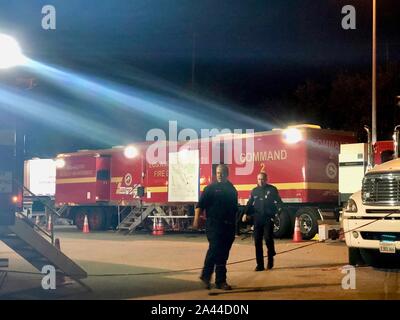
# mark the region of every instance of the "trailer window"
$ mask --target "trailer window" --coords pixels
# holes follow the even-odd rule
[[[108,170],[101,170],[97,171],[97,180],[103,180],[101,181],[108,180],[110,179],[110,171]]]

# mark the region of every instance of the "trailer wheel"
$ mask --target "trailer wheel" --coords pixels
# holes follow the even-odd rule
[[[274,229],[273,233],[275,238],[282,238],[288,234],[289,234],[291,225],[290,216],[287,210],[285,208],[275,215],[274,222]]]
[[[88,210],[83,208],[81,208],[76,211],[74,219],[75,224],[79,230],[82,230],[83,228],[85,215],[88,214]]]
[[[81,208],[76,212],[75,217],[75,224],[79,230],[83,229],[85,214],[88,217],[89,229],[94,231],[97,230],[102,230],[104,226],[105,220],[106,219],[105,214],[102,209],[103,208]]]
[[[301,208],[297,211],[296,215],[299,219],[300,225],[300,229],[302,236],[303,239],[306,240],[312,239],[318,232],[318,216],[319,218],[318,212],[316,208],[308,207],[303,207],[305,208]]]
[[[350,265],[357,266],[363,265],[365,264],[360,252],[360,249],[358,248],[349,247],[348,250],[348,261]]]
[[[90,215],[89,213],[88,218],[89,226],[90,230],[95,230],[93,231],[99,230],[103,230],[104,228],[106,218],[105,213],[103,209],[99,207],[95,207],[90,210]]]

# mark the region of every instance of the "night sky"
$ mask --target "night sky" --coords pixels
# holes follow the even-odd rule
[[[121,0],[115,1],[95,0],[56,0],[36,1],[16,0],[10,1],[0,0],[0,32],[16,37],[27,56],[42,63],[121,86],[131,94],[130,88],[140,91],[143,97],[154,93],[161,105],[165,100],[170,102],[166,108],[176,105],[177,111],[195,119],[212,119],[209,126],[263,130],[295,121],[280,103],[306,80],[325,81],[342,70],[368,71],[371,67],[371,14],[372,0],[317,0],[231,1]],[[34,77],[37,85],[30,91],[20,89],[22,94],[33,99],[37,97],[64,103],[66,111],[100,124],[104,127],[117,128],[121,135],[120,141],[112,140],[113,144],[144,140],[147,131],[153,127],[166,128],[169,120],[176,120],[166,115],[163,119],[146,114],[125,111],[115,106],[108,108],[97,100],[84,98],[42,77],[22,68],[7,71],[1,78],[8,84],[19,78]],[[85,148],[106,147],[111,143],[92,138],[87,132],[70,132],[51,121],[51,113],[44,117],[25,117],[27,136],[27,156],[53,156],[59,152]],[[378,57],[381,64],[400,60],[400,5],[398,0],[378,0]],[[55,6],[57,14],[57,29],[46,31],[41,28],[41,8],[48,4]],[[341,26],[343,5],[354,5],[357,11],[357,30],[343,30]],[[260,119],[260,112],[268,108],[282,108],[273,112],[283,115],[278,119]],[[190,126],[197,130],[204,126],[204,120],[199,126],[179,122],[180,127]],[[241,114],[257,119],[254,123]],[[303,120],[308,120],[306,111]]]

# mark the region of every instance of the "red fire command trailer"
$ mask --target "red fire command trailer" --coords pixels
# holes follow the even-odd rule
[[[63,209],[63,216],[72,219],[78,227],[82,229],[85,215],[87,215],[90,227],[95,230],[118,226],[118,228],[131,230],[142,225],[149,227],[147,217],[155,213],[159,216],[163,216],[176,230],[191,224],[190,218],[194,212],[194,205],[198,200],[200,189],[204,189],[205,185],[211,182],[212,164],[201,164],[200,149],[197,145],[182,149],[180,144],[175,153],[166,142],[158,146],[156,156],[151,151],[151,143],[147,142],[123,147],[116,147],[112,149],[90,151],[86,150],[67,154],[62,154],[57,157],[56,190],[56,206]],[[179,163],[175,166],[170,160],[173,154],[183,155],[195,160],[186,165]],[[179,216],[179,221],[168,216]]]
[[[282,237],[293,231],[295,216],[299,217],[301,231],[304,239],[311,239],[318,231],[318,220],[334,217],[338,218],[339,212],[334,210],[338,205],[338,156],[341,144],[347,144],[355,141],[354,134],[346,132],[321,129],[317,126],[309,125],[292,126],[287,129],[256,133],[252,135],[235,135],[226,138],[231,140],[238,145],[239,151],[235,151],[234,155],[237,159],[230,167],[230,180],[235,186],[238,191],[240,204],[245,205],[252,189],[256,186],[257,174],[261,172],[267,173],[269,183],[277,187],[280,195],[285,205],[285,209],[276,217],[274,233],[276,237]],[[248,151],[249,147],[251,139],[254,143],[253,150]],[[229,156],[229,153],[224,153],[224,157]],[[238,174],[241,169],[245,174]]]
[[[286,204],[286,208],[276,219],[275,235],[280,238],[292,230],[295,217],[299,215],[303,237],[310,238],[317,232],[319,219],[333,215],[333,209],[338,206],[338,155],[341,144],[355,142],[353,134],[345,132],[321,129],[316,126],[307,125],[251,134],[242,134],[220,135],[219,140],[211,141],[207,139],[196,140],[189,148],[182,150],[180,145],[176,148],[171,147],[168,141],[154,153],[154,145],[150,142],[131,145],[131,157],[123,147],[106,150],[84,151],[59,156],[58,161],[62,163],[57,170],[56,187],[56,202],[59,207],[64,206],[68,217],[74,219],[78,227],[82,227],[84,216],[88,216],[90,226],[94,229],[108,228],[112,225],[131,230],[142,224],[148,216],[163,216],[170,226],[176,227],[176,220],[167,216],[178,217],[184,219],[193,215],[194,206],[205,186],[213,181],[215,166],[219,163],[226,163],[230,170],[230,180],[238,190],[241,213],[251,191],[256,185],[256,177],[259,172],[267,172],[269,182],[277,187],[283,200]],[[173,163],[174,157],[190,158],[191,162],[183,165],[180,161]],[[160,161],[154,154],[158,155],[165,153],[164,161]]]
[[[125,148],[119,147],[103,150],[84,150],[72,153],[58,155],[56,162],[56,192],[55,199],[56,207],[63,208],[63,215],[67,218],[73,219],[78,227],[82,229],[85,215],[87,215],[90,227],[94,230],[101,230],[117,223],[116,219],[119,209],[136,204],[138,187],[143,186],[142,156],[143,145],[137,144],[133,150],[134,154],[123,155]]]

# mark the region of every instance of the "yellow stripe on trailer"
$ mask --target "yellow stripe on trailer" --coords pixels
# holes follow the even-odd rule
[[[300,182],[298,183],[276,183],[271,185],[273,185],[279,190],[293,190],[291,189],[300,190],[338,190],[338,184],[336,183],[330,183],[304,182]],[[254,184],[238,184],[240,185],[235,185],[235,188],[239,191],[249,191],[256,187],[258,185]]]
[[[169,191],[167,186],[155,186],[153,187],[148,187],[147,186],[146,191],[154,193],[160,193]],[[207,185],[200,185],[200,191],[204,191],[204,190]]]
[[[167,192],[168,188],[167,186],[159,186],[157,187],[147,187],[146,190],[148,192],[154,193],[158,193]]]
[[[123,178],[124,177],[112,177],[111,179],[111,183],[118,183],[122,182]]]
[[[96,178],[97,177],[86,177],[84,178],[70,178],[58,179],[56,180],[56,184],[66,184],[83,183],[93,183],[97,181]]]

